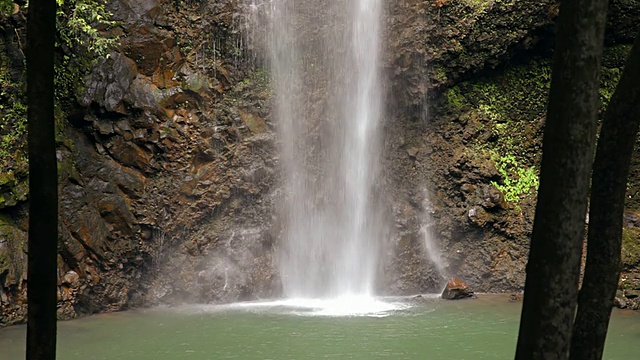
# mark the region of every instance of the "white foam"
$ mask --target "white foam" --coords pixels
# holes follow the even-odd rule
[[[220,305],[189,305],[173,308],[179,311],[191,313],[196,312],[204,312],[208,313],[230,311],[242,311],[263,313],[286,314],[300,316],[354,317],[385,317],[409,309],[417,304],[414,296],[390,297],[376,297],[364,295],[346,295],[333,298],[320,299],[304,298],[280,299],[276,300],[243,302]],[[439,299],[439,294],[421,294],[421,299]]]
[[[369,296],[355,295],[348,295],[327,299],[308,299],[304,298],[286,299],[262,302],[254,302],[238,303],[229,305],[227,307],[245,309],[249,310],[256,309],[279,309],[279,312],[290,313],[298,315],[317,316],[331,316],[335,317],[346,316],[361,316],[384,317],[395,311],[407,309],[412,305],[403,301],[386,301],[381,298],[377,298]]]
[[[187,313],[200,312],[242,311],[255,312],[264,312],[295,315],[302,316],[327,316],[334,317],[357,316],[384,317],[396,311],[400,311],[410,308],[411,304],[401,301],[385,301],[377,298],[366,296],[342,296],[337,298],[327,299],[306,299],[302,298],[265,301],[245,302],[221,305],[194,305],[182,306],[174,309]]]

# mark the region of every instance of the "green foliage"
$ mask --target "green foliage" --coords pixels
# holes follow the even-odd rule
[[[446,106],[452,111],[456,112],[464,108],[468,103],[467,99],[462,95],[459,87],[455,86],[447,90],[445,94],[446,102]]]
[[[498,172],[502,175],[502,179],[501,183],[493,182],[491,184],[500,190],[504,195],[506,201],[517,203],[526,196],[530,194],[532,189],[537,191],[539,184],[539,179],[534,167],[521,167],[514,156],[508,155],[501,157],[495,154],[492,157],[496,165]]]
[[[115,25],[115,21],[111,20],[111,15],[105,8],[105,0],[56,0],[58,5],[57,16],[57,45],[62,55],[56,64],[55,79],[57,92],[56,96],[59,101],[76,97],[82,90],[87,72],[99,59],[108,56],[109,52],[117,46],[118,38],[104,36],[100,29],[105,30]]]
[[[534,167],[536,156],[539,152],[538,143],[541,128],[540,124],[546,113],[546,105],[551,77],[551,65],[549,60],[539,59],[524,65],[510,67],[500,75],[471,82],[462,83],[448,90],[445,94],[446,107],[466,124],[467,119],[475,119],[475,123],[464,125],[468,127],[477,127],[479,133],[490,132],[492,141],[486,141],[487,135],[480,138],[473,146],[476,153],[489,153],[502,177],[501,181],[491,183],[503,193],[506,201],[516,203],[538,190],[538,176]]]
[[[63,104],[70,102],[82,91],[85,77],[96,61],[106,56],[117,45],[118,39],[104,36],[103,31],[116,24],[110,19],[111,15],[105,8],[105,0],[56,0],[58,5],[57,16],[57,54],[55,72],[56,94],[56,123],[59,130],[64,116],[62,112]],[[26,102],[23,83],[10,76],[10,63],[5,54],[4,43],[0,43],[0,123],[0,164],[3,174],[13,168],[24,168],[26,164]],[[0,0],[0,13],[6,14],[13,11],[13,1]]]
[[[0,104],[0,111],[4,116],[3,121],[0,125],[0,163],[5,164],[10,159],[21,161],[25,160],[24,157],[25,151],[20,151],[21,145],[24,142],[26,134],[26,107],[20,100],[8,105]],[[19,158],[14,157],[19,156]]]
[[[14,4],[13,0],[0,0],[0,14],[3,15],[7,15],[12,13],[14,8]]]
[[[258,69],[247,77],[239,82],[234,90],[238,93],[244,92],[250,89],[256,89],[259,91],[268,91],[270,86],[271,80],[268,70],[264,69]]]
[[[551,77],[551,69],[550,62],[545,60],[536,60],[524,66],[516,66],[507,70],[498,80],[484,80],[472,85],[470,96],[473,102],[482,114],[498,124],[494,129],[499,137],[506,141],[505,146],[512,148],[519,146],[519,141],[511,136],[516,135],[544,116],[546,111],[546,106]]]
[[[500,75],[471,82],[464,82],[448,90],[445,94],[446,107],[455,114],[469,110],[478,118],[487,124],[498,140],[492,144],[481,144],[501,153],[512,153],[522,157],[531,143],[536,136],[535,127],[546,114],[546,105],[551,77],[551,64],[549,60],[539,59],[524,65],[513,66]]]
[[[99,56],[105,56],[117,43],[117,39],[113,38],[104,37],[97,28],[97,25],[104,27],[112,26],[116,24],[111,18],[111,14],[105,9],[105,0],[56,0],[58,5],[57,16],[57,22],[60,40],[64,46],[74,49],[80,48],[88,54]]]
[[[14,166],[26,163],[26,132],[27,128],[26,115],[26,107],[23,89],[20,83],[16,83],[11,80],[9,59],[1,55],[4,54],[4,47],[0,46],[0,118],[2,119],[0,123],[0,165],[3,173]]]

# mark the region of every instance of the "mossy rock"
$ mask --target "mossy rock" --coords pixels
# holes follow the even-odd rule
[[[501,169],[502,180],[494,184],[505,194],[508,201],[516,203],[528,196],[535,196],[538,182],[537,177],[542,146],[543,123],[545,118],[552,73],[552,60],[544,57],[537,57],[527,62],[510,66],[501,71],[468,81],[462,82],[444,92],[441,98],[441,109],[464,126],[472,145],[473,151],[494,160],[497,169]],[[630,45],[616,45],[605,48],[600,90],[600,96],[604,111],[616,87],[630,49]]]
[[[15,183],[16,180],[13,171],[9,170],[9,171],[1,173],[0,174],[0,189],[12,187]]]
[[[7,269],[9,261],[6,248],[4,246],[0,246],[0,274],[2,274]]]
[[[26,259],[24,259],[24,248],[26,240],[26,233],[20,231],[12,220],[8,216],[0,214],[0,274],[6,274],[6,282],[11,283],[17,281],[26,270]]]
[[[17,205],[17,201],[13,195],[12,192],[7,192],[3,193],[0,193],[0,209],[10,207]]]
[[[622,262],[623,268],[629,269],[634,267],[640,264],[640,229],[632,228],[624,228],[622,235]]]
[[[28,179],[26,175],[21,178],[16,178],[13,171],[9,171],[4,173],[0,174],[0,209],[17,205],[20,201],[27,201],[29,188],[28,183]]]

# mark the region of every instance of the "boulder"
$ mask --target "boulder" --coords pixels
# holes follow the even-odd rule
[[[476,297],[470,287],[459,278],[455,277],[449,280],[441,296],[444,299],[449,300],[453,300]]]

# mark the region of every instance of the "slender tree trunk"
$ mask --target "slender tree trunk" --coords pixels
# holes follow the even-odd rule
[[[634,45],[618,85],[606,111],[604,120],[598,143],[593,172],[590,208],[590,217],[585,275],[579,295],[578,309],[574,326],[571,348],[571,359],[579,360],[602,359],[603,351],[611,312],[620,274],[622,227],[627,179],[635,142],[640,123],[640,54],[640,36]]]
[[[55,359],[56,338],[57,286],[57,221],[58,217],[57,170],[55,147],[54,118],[54,50],[56,4],[55,0],[30,0],[28,11],[26,60],[27,64],[27,79],[29,178],[30,203],[29,207],[28,262],[28,299],[27,360],[46,360]]]
[[[540,184],[528,264],[524,300],[515,359],[568,359],[572,329],[576,307],[582,242],[583,238],[595,138],[597,112],[599,104],[598,94],[600,65],[602,54],[607,5],[607,0],[563,0],[560,6],[552,78],[543,143],[543,156],[541,168]]]

